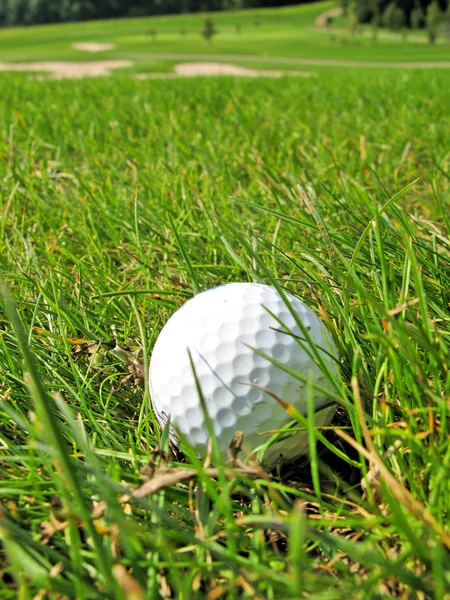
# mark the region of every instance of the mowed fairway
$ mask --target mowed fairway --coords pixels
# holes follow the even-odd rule
[[[27,62],[58,60],[82,61],[87,60],[132,60],[134,65],[119,72],[170,71],[174,62],[183,60],[183,55],[189,60],[214,58],[226,60],[227,55],[240,56],[239,63],[245,62],[249,64],[255,59],[259,68],[276,63],[276,59],[296,59],[299,64],[313,60],[328,62],[330,66],[336,66],[336,61],[350,61],[360,63],[374,62],[392,64],[399,63],[423,62],[450,66],[450,44],[442,35],[434,45],[428,44],[425,31],[411,32],[406,42],[401,35],[380,29],[377,45],[372,42],[370,27],[362,28],[354,38],[350,35],[345,18],[337,19],[332,37],[325,27],[318,27],[315,22],[318,16],[336,7],[336,3],[330,1],[284,8],[218,13],[212,14],[218,33],[208,42],[200,35],[207,14],[179,15],[28,27],[0,31],[0,61]],[[94,53],[72,48],[73,43],[93,43],[114,44],[112,49]],[[295,62],[288,66],[281,60],[286,68],[295,69]]]
[[[449,598],[450,591],[449,550],[450,241],[449,232],[450,74],[448,70],[382,70],[321,69],[314,77],[270,79],[209,78],[137,81],[129,77],[37,82],[25,74],[0,74],[0,277],[5,283],[0,324],[0,597],[32,598],[46,590],[49,598],[236,598],[314,598],[332,600],[360,598]],[[339,353],[339,375],[330,382],[339,409],[329,429],[315,430],[312,409],[306,421],[311,457],[267,474],[254,463],[213,455],[212,464],[200,462],[192,451],[174,456],[152,413],[146,369],[157,335],[172,312],[197,291],[230,281],[255,281],[279,285],[303,299],[327,324]],[[61,49],[66,31],[91,30],[101,41],[101,26],[87,24],[60,27]],[[18,44],[13,60],[28,60],[34,51]],[[12,40],[22,32],[2,32]]]

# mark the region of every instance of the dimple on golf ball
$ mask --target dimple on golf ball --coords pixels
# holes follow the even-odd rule
[[[306,415],[308,386],[270,361],[268,357],[326,389],[329,383],[314,357],[317,351],[329,370],[336,372],[335,349],[323,324],[310,308],[291,294],[286,293],[289,303],[310,337],[310,343],[275,287],[254,283],[230,283],[202,292],[185,303],[172,316],[162,330],[155,344],[150,363],[150,391],[155,414],[162,427],[170,416],[170,436],[175,445],[179,444],[176,430],[180,431],[200,456],[206,455],[209,437],[189,354],[193,364],[220,449],[226,455],[227,448],[237,430],[243,431],[243,451],[248,454],[267,440],[261,433],[277,430],[285,426],[292,420],[283,407],[264,390],[268,390]],[[264,463],[269,466],[278,460],[287,461],[308,451],[308,433],[303,431],[272,444],[265,452]],[[329,423],[334,413],[334,406],[329,406],[316,414],[315,426],[322,426]],[[313,389],[315,411],[329,402],[327,394]]]

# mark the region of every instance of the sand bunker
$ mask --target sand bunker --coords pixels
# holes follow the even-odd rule
[[[335,18],[335,17],[339,17],[341,16],[343,11],[342,8],[334,8],[320,14],[315,20],[315,25],[319,27],[325,27],[327,24],[328,17]]]
[[[48,73],[53,79],[75,78],[103,76],[110,76],[113,69],[131,67],[134,62],[127,60],[110,60],[108,61],[64,62],[51,61],[47,62],[21,63],[0,63],[0,71],[13,71],[36,72],[40,74],[34,77],[39,80],[44,79],[43,73]],[[224,75],[254,77],[279,77],[286,76],[309,77],[316,74],[310,72],[273,70],[255,70],[226,63],[204,62],[177,63],[174,67],[174,71],[170,73],[140,73],[132,75],[135,79],[161,79],[183,77],[211,76]]]
[[[162,78],[186,77],[209,76],[226,75],[252,77],[280,77],[288,75],[304,77],[312,76],[312,72],[272,70],[256,70],[225,63],[205,62],[192,62],[188,63],[175,64],[173,73],[140,73],[133,75],[137,79]]]
[[[96,53],[97,52],[101,52],[114,49],[116,44],[110,43],[84,42],[82,43],[76,43],[72,44],[72,48],[79,50]]]
[[[255,77],[261,76],[270,77],[281,77],[285,75],[310,76],[310,72],[304,72],[294,71],[288,72],[280,70],[256,70],[225,63],[203,62],[194,62],[190,63],[183,63],[175,65],[174,70],[177,75],[190,77],[195,76],[228,75]]]
[[[91,77],[102,76],[110,76],[111,70],[119,68],[131,67],[134,62],[127,60],[112,60],[110,61],[74,62],[45,62],[23,63],[0,63],[0,71],[48,72],[54,79]]]

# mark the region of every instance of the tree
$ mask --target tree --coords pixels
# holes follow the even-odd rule
[[[359,23],[363,23],[370,22],[372,15],[374,11],[373,6],[373,0],[356,0],[356,10],[358,21]]]
[[[415,6],[411,13],[410,17],[411,25],[412,29],[419,29],[423,27],[425,23],[425,15],[422,8],[418,2]]]
[[[333,40],[334,38],[332,32],[334,20],[335,19],[331,16],[327,16],[326,21],[326,26],[330,36],[330,40]]]
[[[385,26],[394,31],[400,31],[405,24],[405,16],[403,11],[396,4],[392,3],[387,6],[387,7],[383,14],[382,21]]]
[[[347,15],[348,25],[351,33],[353,37],[355,36],[359,22],[357,12],[357,1],[353,0],[347,5]]]
[[[211,41],[212,37],[217,33],[217,31],[214,20],[210,18],[206,18],[204,21],[203,26],[203,30],[202,28],[201,34],[207,41]]]
[[[242,9],[243,5],[243,4],[242,0],[222,0],[222,10],[227,11],[231,11],[238,10]]]
[[[373,17],[378,12],[381,16],[385,12],[389,4],[393,4],[403,11],[405,27],[413,24],[413,11],[419,8],[425,13],[427,7],[434,0],[338,0],[339,3],[343,10],[344,16],[348,16],[348,8],[352,2],[356,2],[356,10],[359,23],[373,23]],[[436,0],[442,11],[445,11],[449,4],[449,0]],[[425,26],[425,19],[421,25]],[[259,1],[264,2],[264,0]]]
[[[59,15],[62,22],[70,21],[72,20],[74,16],[73,7],[73,2],[70,1],[72,0],[61,0],[60,4]]]
[[[381,24],[381,16],[379,12],[374,12],[374,13],[371,20],[372,30],[372,40],[374,44],[376,44],[378,40],[378,30]]]
[[[17,20],[18,12],[18,3],[14,0],[4,0],[0,6],[0,16],[2,25],[10,26],[18,24],[18,18]]]
[[[447,7],[447,9],[443,17],[442,30],[447,40],[450,40],[450,1]]]
[[[342,13],[344,17],[348,16],[348,12],[349,0],[340,0],[340,5],[342,9]]]
[[[129,16],[176,14],[188,12],[232,10],[286,5],[296,3],[300,0],[0,0],[0,26],[26,25],[33,23],[50,23],[99,19],[110,19]],[[376,41],[380,21],[385,12],[389,18],[389,27],[399,30],[400,10],[403,14],[403,26],[426,27],[430,41],[434,42],[438,35],[450,35],[450,0],[339,0],[352,35],[356,34],[359,23],[372,23],[372,38]],[[261,25],[260,14],[256,12],[252,20],[255,26]],[[330,19],[326,25],[332,37],[332,24]],[[213,27],[213,34],[206,39],[211,39],[217,32]],[[424,16],[428,5],[428,17]]]
[[[430,44],[434,44],[437,38],[438,34],[439,27],[441,20],[442,16],[442,12],[438,3],[437,0],[433,0],[433,1],[428,7],[426,15],[426,25]]]
[[[27,23],[52,23],[62,21],[68,21],[72,19],[73,15],[73,7],[78,3],[67,0],[58,1],[60,0],[28,0],[28,15]]]

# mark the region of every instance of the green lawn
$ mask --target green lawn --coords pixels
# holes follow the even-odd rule
[[[406,43],[383,32],[376,47],[368,37],[336,33],[335,41],[314,26],[315,17],[336,4],[323,2],[284,9],[214,14],[219,33],[210,44],[199,36],[204,14],[0,30],[0,61],[132,59],[132,68],[115,71],[110,79],[34,81],[26,74],[0,74],[0,281],[0,441],[0,598],[66,599],[223,598],[347,600],[397,598],[450,600],[450,404],[450,70],[366,68],[364,62],[449,62],[449,44],[426,45],[421,33]],[[146,373],[156,336],[173,311],[196,292],[230,281],[256,281],[278,285],[300,297],[325,321],[339,352],[339,374],[329,382],[339,408],[329,430],[315,430],[312,411],[307,421],[311,455],[267,474],[244,456],[235,463],[214,454],[214,471],[191,452],[174,453],[153,414]],[[216,78],[134,81],[132,72],[170,71],[175,63],[194,59],[196,53],[248,67],[306,71],[311,77],[271,79]],[[81,41],[114,42],[116,49],[97,55],[74,50],[70,44]],[[282,59],[354,60],[362,65],[346,69]],[[153,493],[142,493],[145,481],[153,485]]]
[[[449,531],[450,257],[449,218],[450,76],[448,71],[373,71],[318,69],[316,78],[270,80],[221,79],[136,81],[126,78],[71,81],[30,81],[26,75],[0,75],[0,275],[15,299],[24,334],[7,297],[0,318],[0,538],[0,597],[29,599],[46,590],[49,598],[269,598],[363,599],[367,598],[450,598]],[[172,456],[152,414],[148,386],[123,359],[142,347],[138,360],[146,365],[157,335],[170,314],[198,289],[238,280],[276,283],[301,297],[325,320],[339,351],[340,375],[331,381],[339,408],[330,431],[315,431],[310,413],[311,457],[270,474],[215,456],[216,471],[211,471],[191,454]],[[134,493],[145,480],[153,481],[155,492],[142,496]],[[306,202],[295,186],[299,183],[310,197]],[[88,24],[61,29],[71,31],[94,27]],[[191,468],[190,480],[180,481]]]
[[[163,53],[225,55],[229,54],[275,57],[296,57],[300,59],[344,60],[393,62],[398,61],[450,61],[450,46],[447,42],[434,45],[424,43],[426,37],[424,32],[416,32],[404,43],[400,34],[381,32],[378,44],[374,45],[369,36],[358,36],[354,39],[347,33],[338,31],[333,39],[322,29],[316,27],[314,23],[316,16],[337,5],[332,2],[319,2],[314,4],[275,9],[213,14],[218,33],[211,42],[205,41],[200,34],[205,15],[199,14],[68,24],[22,28],[0,31],[0,61],[76,60],[119,59],[130,59],[136,61],[136,66],[155,61],[154,54]],[[93,54],[71,48],[73,43],[83,41],[108,42],[116,44],[115,50]],[[341,30],[346,21],[338,19],[337,24]],[[236,24],[240,24],[240,32],[236,31]],[[156,31],[154,36],[149,35],[148,31]]]

